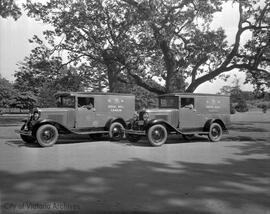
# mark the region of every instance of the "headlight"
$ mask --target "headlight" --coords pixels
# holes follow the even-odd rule
[[[34,112],[33,115],[33,117],[32,117],[34,121],[39,119],[40,117],[40,112]]]
[[[135,122],[138,118],[138,113],[135,111],[133,115],[133,120],[135,120]]]
[[[149,115],[146,111],[143,115],[143,120],[145,121],[149,119]]]

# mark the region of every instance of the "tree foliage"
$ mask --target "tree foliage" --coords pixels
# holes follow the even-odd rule
[[[11,98],[9,102],[9,107],[24,109],[32,109],[37,103],[37,99],[32,92],[19,92],[15,94],[11,97]]]
[[[1,78],[0,76],[0,107],[5,107],[9,105],[9,99],[10,101],[12,94],[13,96],[14,90],[12,84],[7,80],[5,78]]]
[[[228,86],[223,86],[220,90],[220,94],[230,95],[230,109],[231,113],[234,113],[235,110],[239,112],[244,112],[248,111],[248,107],[246,101],[245,92],[244,94],[240,87],[240,81],[236,76],[234,80],[232,86],[226,85]]]
[[[16,21],[21,15],[21,10],[15,2],[15,0],[0,0],[0,15],[2,18],[13,17]]]
[[[258,89],[269,85],[269,65],[270,35],[269,31],[270,27],[270,1],[266,0],[261,4],[255,0],[235,0],[231,2],[238,6],[239,18],[234,43],[228,44],[223,28],[211,29],[210,26],[214,13],[221,11],[222,4],[228,0],[205,0],[201,1],[187,0],[178,1],[170,0],[163,1],[155,0],[89,0],[85,1],[79,0],[51,0],[46,3],[33,3],[28,0],[25,6],[28,15],[53,26],[54,30],[45,30],[44,35],[53,52],[64,53],[69,57],[65,62],[58,60],[60,64],[76,66],[78,70],[91,77],[88,83],[96,90],[101,90],[107,86],[113,92],[121,90],[123,84],[135,84],[149,91],[159,94],[175,91],[183,91],[192,92],[201,84],[207,81],[211,81],[229,71],[235,70],[247,72],[247,82],[255,83]],[[247,31],[252,35],[248,41],[242,41],[243,36]]]
[[[62,61],[61,57],[55,56],[51,56],[51,51],[35,36],[31,42],[39,43],[39,45],[31,51],[31,54],[19,63],[19,69],[15,73],[16,80],[14,84],[15,89],[21,92],[32,93],[33,95],[38,97],[37,105],[44,107],[55,105],[54,99],[53,95],[58,91],[84,91],[85,82],[83,78],[82,79],[82,74],[75,69],[71,66],[62,65]]]

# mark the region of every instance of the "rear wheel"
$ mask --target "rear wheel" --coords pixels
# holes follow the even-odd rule
[[[109,129],[109,136],[111,140],[115,141],[119,141],[123,138],[124,134],[124,127],[121,123],[117,122],[113,122],[115,123],[112,123]]]
[[[222,127],[217,123],[212,123],[210,127],[208,137],[210,141],[215,142],[219,141],[221,139],[223,131],[222,133]]]
[[[36,133],[37,142],[43,147],[49,147],[54,145],[58,139],[59,133],[58,135],[58,131],[56,127],[50,124],[44,124],[46,125],[41,125],[38,129]]]
[[[132,134],[127,134],[126,136],[128,141],[133,142],[138,142],[141,138],[141,136]]]
[[[158,125],[152,125],[154,126],[150,127],[147,134],[149,142],[152,146],[159,146],[163,145],[166,141],[168,136],[166,128],[162,125],[160,124],[156,124]]]

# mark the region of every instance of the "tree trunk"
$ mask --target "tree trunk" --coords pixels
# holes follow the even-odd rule
[[[112,92],[116,92],[116,90],[118,83],[118,75],[119,67],[115,61],[114,60],[113,54],[112,51],[108,50],[105,50],[103,53],[103,59],[105,64],[107,68],[107,72],[109,85],[109,91]]]

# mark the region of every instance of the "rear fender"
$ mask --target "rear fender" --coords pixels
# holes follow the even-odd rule
[[[39,127],[45,124],[50,124],[56,127],[58,131],[58,132],[62,133],[66,133],[67,134],[72,132],[68,129],[68,128],[61,124],[52,120],[48,119],[44,119],[42,120],[38,120],[34,125],[32,129],[32,135],[35,136],[37,131]]]
[[[221,126],[223,131],[227,131],[227,129],[224,123],[221,119],[209,119],[205,124],[203,129],[205,133],[206,132],[209,132],[210,127],[212,123],[217,123]]]

